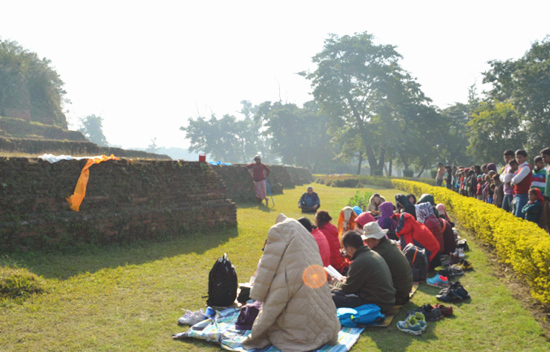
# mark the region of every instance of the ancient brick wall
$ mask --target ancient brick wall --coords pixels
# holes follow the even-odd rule
[[[310,171],[309,170],[304,168],[288,167],[288,171],[292,180],[293,184],[297,186],[311,183],[314,179]]]
[[[225,187],[213,169],[205,163],[174,161],[108,161],[91,166],[86,195],[78,212],[70,210],[66,198],[72,194],[86,160],[61,161],[53,164],[35,158],[0,158],[0,249],[27,248],[58,248],[85,243],[107,243],[154,239],[161,237],[181,237],[200,228],[215,228],[236,225],[236,205],[227,199]]]

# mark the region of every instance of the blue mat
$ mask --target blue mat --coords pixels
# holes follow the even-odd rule
[[[272,346],[268,346],[262,349],[246,350],[242,345],[242,341],[250,334],[250,330],[236,330],[235,326],[240,310],[237,308],[228,308],[217,313],[214,319],[208,319],[194,325],[185,332],[179,333],[172,336],[175,339],[181,339],[194,338],[217,343],[224,349],[232,351],[274,352],[280,351]],[[315,351],[324,352],[345,352],[349,351],[359,338],[364,328],[342,328],[338,335],[338,345],[325,345]]]

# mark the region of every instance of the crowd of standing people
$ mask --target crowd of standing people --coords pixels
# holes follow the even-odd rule
[[[527,152],[521,149],[515,151],[506,149],[503,154],[504,164],[498,171],[495,163],[467,167],[459,166],[444,166],[439,162],[436,180],[436,184],[443,187],[443,181],[446,187],[465,196],[472,197],[487,203],[492,204],[519,217],[536,223],[550,233],[550,148],[546,148],[540,151],[540,155],[533,158],[533,165],[530,164]]]

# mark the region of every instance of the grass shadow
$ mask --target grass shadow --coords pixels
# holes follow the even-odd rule
[[[187,234],[183,237],[151,242],[144,241],[131,244],[116,244],[101,246],[89,246],[70,253],[32,252],[6,254],[0,258],[0,266],[25,268],[35,274],[50,279],[57,279],[64,280],[72,276],[88,272],[93,273],[103,269],[131,265],[139,265],[150,262],[179,255],[193,253],[200,255],[210,249],[221,245],[238,236],[238,228],[221,228],[214,231],[208,230],[202,230]]]

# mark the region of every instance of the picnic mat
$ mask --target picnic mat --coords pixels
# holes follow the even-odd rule
[[[242,341],[250,334],[250,330],[236,330],[235,326],[240,310],[233,308],[228,308],[221,311],[217,312],[214,319],[208,319],[194,325],[185,332],[179,333],[172,336],[173,339],[181,339],[194,338],[219,343],[223,349],[233,351],[275,352],[281,352],[273,346],[267,346],[262,349],[246,350],[242,345]],[[338,335],[338,345],[325,345],[315,351],[322,352],[344,352],[349,351],[359,338],[364,328],[342,328]]]

